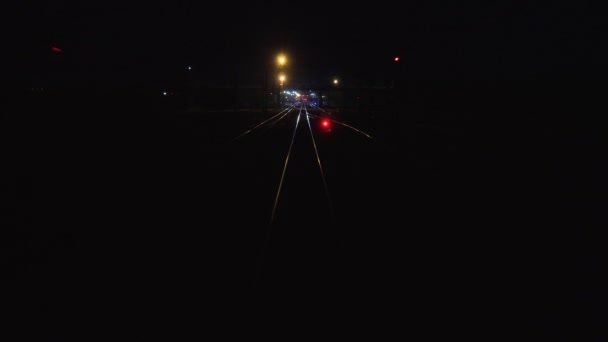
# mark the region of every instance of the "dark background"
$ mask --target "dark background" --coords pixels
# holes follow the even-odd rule
[[[556,1],[549,3],[537,1],[469,1],[456,4],[439,1],[411,1],[397,5],[391,2],[360,5],[328,2],[300,4],[273,2],[236,4],[228,3],[201,4],[187,1],[131,3],[117,2],[26,1],[7,5],[6,13],[14,20],[7,21],[8,32],[6,50],[20,52],[18,63],[30,72],[18,76],[31,75],[32,65],[45,64],[50,46],[58,45],[64,49],[76,78],[90,80],[123,77],[151,80],[163,79],[190,62],[205,70],[204,76],[221,81],[235,63],[246,77],[253,77],[254,70],[275,55],[277,50],[289,51],[293,64],[305,74],[318,75],[353,72],[362,69],[372,72],[383,61],[400,54],[408,69],[408,78],[423,79],[520,79],[560,77],[580,77],[597,79],[604,74],[605,44],[601,39],[601,13],[593,2]]]
[[[7,6],[6,53],[2,135],[2,275],[9,289],[3,294],[3,308],[12,318],[11,340],[84,340],[138,336],[205,336],[216,333],[252,336],[316,334],[324,330],[337,337],[396,335],[424,339],[446,336],[481,340],[512,339],[602,341],[606,300],[604,235],[606,195],[605,44],[601,38],[602,18],[594,3],[581,1],[496,1],[453,3],[433,1],[398,3],[238,3],[24,1]],[[299,150],[299,183],[294,181],[274,232],[283,245],[273,246],[260,281],[255,272],[269,208],[291,125],[237,145],[225,143],[260,120],[260,113],[201,117],[183,115],[182,107],[158,97],[157,89],[174,81],[188,64],[195,68],[197,78],[212,88],[232,85],[237,74],[240,84],[261,84],[267,63],[272,63],[278,50],[288,53],[290,76],[303,83],[322,84],[336,76],[354,82],[396,83],[383,98],[348,119],[379,133],[377,146],[339,130],[319,143],[326,157],[339,225],[326,220],[317,181],[308,180],[311,151]],[[48,89],[44,96],[32,96],[32,87]],[[52,45],[62,48],[62,54],[51,53]],[[398,68],[391,58],[401,56]]]

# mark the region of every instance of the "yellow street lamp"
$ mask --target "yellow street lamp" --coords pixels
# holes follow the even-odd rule
[[[286,59],[285,55],[282,54],[277,57],[277,61],[279,65],[279,66],[283,67],[286,63]]]

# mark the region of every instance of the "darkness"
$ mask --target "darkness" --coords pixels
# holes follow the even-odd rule
[[[237,62],[245,77],[252,77],[251,72],[278,49],[292,51],[306,73],[326,74],[354,72],[363,63],[380,63],[399,54],[410,71],[409,77],[420,79],[530,79],[553,77],[597,78],[605,74],[604,62],[605,50],[600,34],[601,16],[591,2],[556,1],[550,4],[534,1],[523,3],[513,1],[467,2],[457,4],[435,1],[411,1],[398,7],[392,3],[376,3],[372,6],[319,4],[310,3],[304,6],[274,2],[235,5],[218,3],[212,6],[184,1],[159,4],[154,3],[88,2],[84,4],[67,1],[43,1],[20,4],[15,17],[20,19],[10,29],[18,47],[25,47],[22,64],[28,68],[46,63],[49,45],[61,45],[77,78],[91,80],[103,78],[132,78],[152,80],[166,77],[184,64],[196,64],[215,80],[222,79],[229,61]]]
[[[596,3],[589,1],[427,1],[348,3],[318,2],[65,1],[51,0],[6,3],[4,83],[1,123],[0,242],[4,290],[0,307],[11,319],[1,338],[10,341],[126,340],[161,336],[171,339],[212,336],[276,338],[290,336],[384,339],[390,335],[429,341],[447,337],[472,340],[605,341],[606,297],[605,207],[608,201],[605,86],[607,53],[603,18]],[[309,112],[338,120],[330,133],[320,129],[313,115],[310,130],[303,118],[294,134],[295,116],[233,140],[279,110],[267,98],[278,52],[287,54],[287,85],[318,90],[337,99]],[[272,206],[292,138],[294,143],[278,207]],[[338,122],[372,133],[373,142]],[[340,78],[340,87],[330,87],[333,78]],[[309,146],[315,138],[319,155]],[[324,162],[322,179],[317,158]]]

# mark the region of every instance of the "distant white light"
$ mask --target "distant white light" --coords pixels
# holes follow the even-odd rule
[[[188,70],[192,70],[192,67],[190,66],[187,67]]]
[[[166,96],[167,96],[167,92],[163,92],[163,95]]]

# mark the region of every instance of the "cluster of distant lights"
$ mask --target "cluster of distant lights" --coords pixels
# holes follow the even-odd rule
[[[299,93],[296,91],[292,91],[287,90],[283,91],[283,94],[298,97],[302,96],[303,95]],[[317,96],[316,93],[312,92],[307,95],[313,98],[315,98]]]

